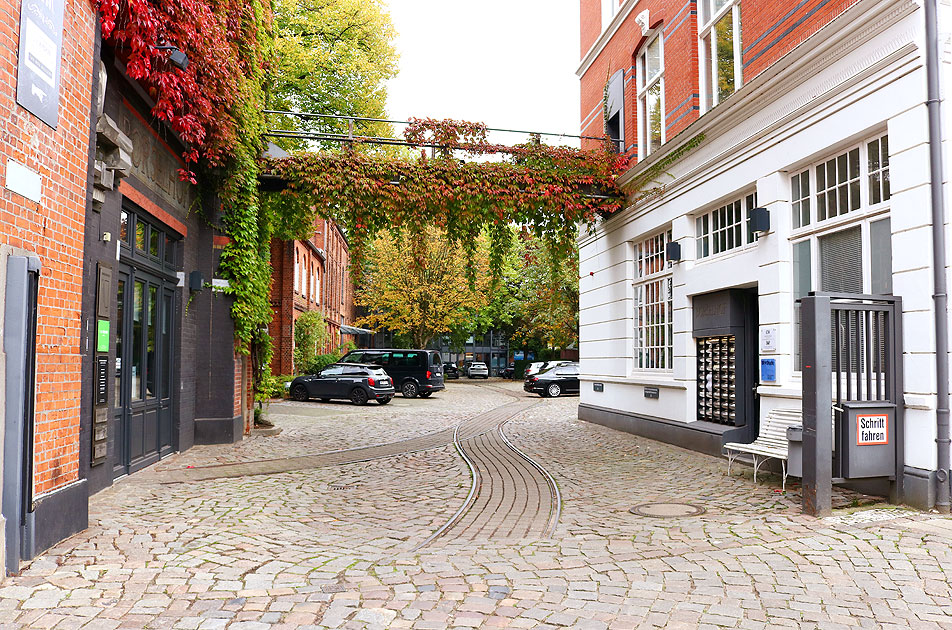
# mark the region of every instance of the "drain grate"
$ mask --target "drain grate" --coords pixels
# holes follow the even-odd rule
[[[328,489],[335,491],[339,491],[350,490],[354,488],[356,484],[350,483],[332,483],[328,484]]]
[[[647,503],[632,507],[629,511],[630,513],[642,516],[658,518],[670,518],[677,517],[698,516],[703,514],[707,511],[702,507],[686,503],[670,502],[659,502],[657,503]]]

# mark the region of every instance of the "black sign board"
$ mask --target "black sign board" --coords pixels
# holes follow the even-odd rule
[[[604,384],[602,383],[593,383],[593,390],[596,392],[603,392],[604,390]]]
[[[660,391],[658,387],[644,387],[644,397],[652,399],[659,399]]]
[[[95,402],[95,406],[106,405],[108,401],[108,356],[98,356],[96,359],[96,366],[95,383],[96,387]]]
[[[17,86],[17,102],[53,128],[57,126],[60,95],[60,84],[64,4],[63,0],[23,0],[21,8]]]

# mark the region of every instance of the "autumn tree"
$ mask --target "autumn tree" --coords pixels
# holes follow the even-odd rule
[[[579,306],[579,272],[577,247],[559,259],[553,258],[548,249],[536,238],[526,234],[521,237],[516,255],[520,258],[519,286],[515,298],[519,305],[519,313],[512,336],[513,341],[528,342],[535,339],[542,347],[565,348],[578,344]]]
[[[270,75],[269,106],[274,109],[374,118],[386,118],[386,81],[396,75],[398,56],[391,42],[395,33],[389,14],[380,0],[274,0],[275,65]],[[347,122],[343,120],[287,117],[273,120],[272,127],[295,131],[334,133],[347,133]],[[363,135],[393,135],[388,124],[369,122],[356,131]],[[304,141],[281,139],[278,143],[290,150],[306,148]]]
[[[489,302],[490,275],[487,262],[478,262],[473,284],[467,276],[467,257],[461,246],[446,239],[443,233],[431,227],[417,233],[382,232],[373,242],[366,258],[362,279],[356,291],[356,303],[368,312],[358,323],[372,328],[381,327],[411,339],[414,347],[424,348],[437,336],[449,333],[469,320]],[[489,248],[486,240],[480,236],[479,248],[484,252]]]

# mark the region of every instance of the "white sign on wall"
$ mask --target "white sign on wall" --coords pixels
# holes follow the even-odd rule
[[[888,428],[888,414],[856,415],[856,442],[857,446],[877,445],[885,445],[889,443]]]
[[[760,329],[760,353],[766,353],[775,352],[776,350],[777,327],[764,327]]]

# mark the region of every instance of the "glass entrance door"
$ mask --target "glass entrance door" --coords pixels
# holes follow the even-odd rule
[[[113,452],[117,454],[114,465],[114,476],[132,473],[155,462],[162,456],[172,451],[172,339],[174,308],[173,289],[167,281],[137,269],[124,266],[119,269],[117,283],[116,360],[114,377],[115,423]]]

